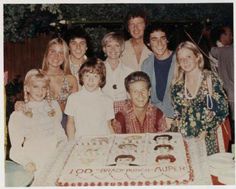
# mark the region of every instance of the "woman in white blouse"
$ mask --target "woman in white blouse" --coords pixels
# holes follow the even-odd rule
[[[125,65],[124,64],[120,59],[121,53],[123,52],[124,48],[124,39],[122,35],[116,32],[110,32],[105,35],[102,40],[102,46],[103,50],[107,57],[104,63],[105,63],[106,71],[106,83],[102,90],[106,94],[110,96],[114,101],[118,101],[127,99],[127,93],[125,88],[124,81],[125,77],[129,75],[133,70]]]

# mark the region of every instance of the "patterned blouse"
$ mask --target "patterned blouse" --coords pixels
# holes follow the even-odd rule
[[[217,143],[217,138],[216,131],[217,127],[223,122],[228,114],[228,108],[227,99],[222,87],[222,83],[218,76],[212,72],[204,70],[203,73],[203,78],[199,89],[195,98],[191,99],[186,99],[184,91],[184,81],[182,80],[176,83],[171,89],[171,94],[173,102],[175,113],[175,124],[178,128],[178,131],[182,133],[184,136],[191,137],[195,137],[200,135],[202,131],[206,131],[207,133],[205,140],[206,142],[207,151],[208,155],[215,153],[219,151]],[[212,98],[209,98],[209,92],[207,82],[207,76],[211,75],[212,87]],[[210,103],[212,99],[212,104]]]
[[[148,105],[143,124],[140,123],[135,114],[130,100],[125,100],[121,101],[118,101],[114,102],[115,115],[115,119],[112,123],[113,128],[116,134],[117,133],[146,133],[163,132],[167,130],[167,126],[164,115],[161,110],[157,108],[153,105],[152,104],[148,104]]]
[[[72,87],[69,82],[65,75],[63,76],[63,80],[61,88],[59,93],[57,97],[57,100],[59,103],[66,104],[67,99],[68,97],[71,93]]]

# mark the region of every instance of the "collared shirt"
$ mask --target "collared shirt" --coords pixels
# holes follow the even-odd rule
[[[106,72],[106,83],[104,87],[102,88],[103,92],[111,97],[114,101],[118,101],[127,99],[127,94],[124,83],[125,77],[127,77],[133,70],[126,66],[120,61],[120,62],[115,70],[112,70],[110,64],[106,61],[105,60]]]
[[[114,103],[115,115],[115,119],[112,124],[113,128],[115,131],[115,133],[148,133],[159,132],[163,132],[167,130],[167,126],[164,115],[163,115],[162,111],[151,104],[148,104],[148,106],[145,115],[144,123],[142,124],[139,122],[134,112],[134,110],[132,104],[130,100],[126,100],[117,102]]]
[[[125,48],[121,56],[121,61],[128,67],[129,67],[135,71],[139,71],[141,70],[141,66],[144,60],[149,57],[152,53],[144,44],[144,48],[143,48],[140,60],[140,62],[138,62],[136,56],[135,51],[132,45],[131,40],[132,39],[130,39],[125,42]]]
[[[176,57],[174,53],[172,60],[172,61],[169,72],[167,82],[167,84],[164,96],[163,101],[161,101],[157,98],[156,89],[155,91],[156,83],[156,77],[154,67],[154,54],[152,54],[146,59],[142,65],[142,71],[143,71],[148,74],[149,77],[151,81],[152,90],[151,91],[151,103],[152,103],[160,109],[164,113],[166,117],[173,118],[174,116],[174,111],[172,103],[172,101],[170,93],[170,87],[173,76],[176,63]]]
[[[66,114],[73,117],[74,119],[76,131],[75,138],[82,135],[105,135],[112,134],[108,126],[108,121],[114,118],[113,102],[111,98],[103,93],[100,88],[98,90],[91,92],[87,91],[83,86],[79,92],[74,93],[69,96],[65,110]]]

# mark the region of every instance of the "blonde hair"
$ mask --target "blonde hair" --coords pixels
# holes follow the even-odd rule
[[[27,90],[27,87],[31,85],[31,83],[37,81],[41,81],[45,83],[46,85],[47,90],[45,98],[47,101],[49,105],[50,109],[48,113],[48,116],[53,117],[55,114],[55,110],[52,108],[50,94],[49,89],[49,85],[50,81],[49,77],[44,74],[43,74],[41,70],[34,69],[30,69],[32,70],[28,71],[25,77],[24,84],[24,99],[26,107],[25,108],[23,112],[26,116],[31,117],[33,116],[32,110],[29,108],[27,108],[27,104],[29,101],[29,95],[30,95]]]
[[[182,70],[182,69],[179,62],[178,55],[179,51],[183,49],[187,49],[193,52],[193,53],[198,59],[197,63],[200,70],[203,70],[204,66],[204,59],[202,54],[199,49],[196,45],[189,41],[185,41],[185,42],[180,43],[176,49],[176,63],[174,71],[174,77],[173,75],[172,85],[173,85],[184,78],[184,70]]]
[[[50,40],[47,46],[45,51],[42,65],[42,69],[43,71],[47,71],[48,69],[48,60],[47,56],[48,58],[49,48],[53,45],[62,45],[63,47],[64,57],[64,61],[62,65],[62,68],[65,74],[71,74],[71,72],[69,62],[69,50],[68,46],[65,41],[61,38],[55,38],[51,40]]]
[[[104,47],[108,44],[106,43],[108,43],[112,40],[117,41],[120,45],[122,49],[123,52],[124,48],[124,38],[120,33],[116,32],[110,32],[106,34],[103,38],[101,42],[103,48]]]

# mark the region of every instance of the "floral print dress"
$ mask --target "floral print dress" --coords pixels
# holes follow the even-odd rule
[[[195,98],[190,99],[185,97],[184,80],[182,80],[173,85],[171,89],[171,94],[173,102],[175,113],[175,123],[178,128],[178,131],[182,133],[183,136],[188,137],[196,137],[198,136],[202,133],[200,132],[207,131],[205,141],[208,155],[213,154],[219,152],[218,144],[217,139],[217,135],[216,131],[218,126],[222,124],[228,114],[228,108],[227,99],[222,87],[222,83],[218,76],[212,72],[204,70],[202,74],[203,76],[199,89]],[[207,77],[210,75],[211,76],[212,86],[212,95],[210,100],[208,95],[209,93],[207,81]],[[208,103],[212,102],[212,104]]]

